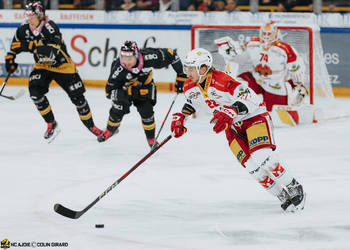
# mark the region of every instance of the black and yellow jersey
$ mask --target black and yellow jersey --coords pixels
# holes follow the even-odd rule
[[[55,72],[71,74],[77,72],[76,68],[67,51],[66,46],[62,38],[62,34],[57,26],[53,21],[46,18],[36,29],[32,29],[28,23],[25,23],[18,27],[12,41],[11,48],[12,53],[17,54],[23,52],[29,52],[33,54],[35,62],[34,69],[43,69]]]
[[[112,63],[111,68],[110,75],[106,87],[106,93],[109,93],[111,89],[125,89],[131,87],[141,87],[150,83],[153,82],[152,70],[153,68],[157,69],[164,68],[171,65],[174,70],[177,74],[183,74],[183,68],[182,63],[180,59],[175,51],[168,48],[145,48],[140,50],[137,60],[137,64],[134,68],[128,69],[123,65],[119,57]]]

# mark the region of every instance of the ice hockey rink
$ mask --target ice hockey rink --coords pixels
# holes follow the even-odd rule
[[[46,126],[27,94],[14,102],[0,98],[0,168],[1,172],[0,240],[7,239],[11,242],[67,242],[69,247],[55,247],[61,249],[87,250],[92,249],[119,250],[224,250],[228,249],[247,250],[265,249],[270,250],[350,250],[350,153],[350,118],[344,118],[291,128],[276,128],[275,134],[281,161],[302,183],[307,194],[307,199],[304,211],[293,214],[286,214],[281,211],[278,200],[263,190],[238,163],[229,150],[224,134],[217,135],[212,132],[207,120],[200,117],[187,123],[188,133],[180,139],[173,138],[78,220],[67,219],[54,212],[53,207],[56,202],[75,210],[81,210],[91,202],[149,152],[139,116],[135,108],[124,119],[118,134],[105,143],[98,143],[95,138],[81,123],[73,105],[61,89],[53,87],[48,95],[61,132],[53,143],[47,144],[42,137]],[[110,104],[102,89],[88,89],[86,95],[93,113],[96,125],[105,129]],[[175,94],[159,93],[156,108],[156,122],[159,129]],[[183,103],[183,97],[179,95],[171,113],[179,111]],[[169,126],[170,115],[160,137],[160,141],[170,134]],[[350,109],[350,99],[336,99],[344,109]],[[14,94],[22,87],[6,87],[3,94]],[[104,224],[104,228],[95,228],[95,224]]]

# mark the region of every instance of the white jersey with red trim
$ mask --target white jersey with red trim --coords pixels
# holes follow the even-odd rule
[[[215,70],[212,72],[208,73],[203,89],[199,83],[193,83],[189,78],[184,85],[184,94],[186,99],[186,103],[181,111],[185,114],[190,114],[196,111],[200,111],[205,110],[211,114],[218,110],[225,105],[235,107],[238,113],[238,117],[234,122],[242,121],[266,112],[265,104],[261,100],[255,93],[255,92],[246,85],[237,81],[222,71]]]
[[[291,79],[296,83],[299,82],[303,84],[305,67],[303,60],[292,46],[286,43],[277,40],[269,49],[265,49],[262,45],[259,38],[253,38],[245,44],[245,51],[240,55],[232,59],[237,62],[250,60],[252,67],[251,71],[258,84],[262,86],[269,93],[280,95],[287,95],[287,90],[285,86],[285,82]]]

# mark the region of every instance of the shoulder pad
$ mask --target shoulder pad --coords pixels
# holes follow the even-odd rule
[[[280,41],[278,41],[273,45],[281,49],[286,52],[287,58],[287,63],[289,63],[297,60],[297,56],[294,50],[291,45],[288,44]]]

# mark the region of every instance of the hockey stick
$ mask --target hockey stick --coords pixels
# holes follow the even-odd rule
[[[8,80],[10,77],[11,73],[8,73],[7,77],[6,77],[4,82],[3,83],[1,87],[0,94],[0,96],[6,98],[10,100],[15,100],[19,98],[23,95],[24,95],[25,91],[23,89],[18,92],[15,96],[11,96],[3,95],[2,93],[6,85]]]
[[[154,148],[138,162],[129,170],[121,177],[111,185],[101,194],[91,203],[85,208],[83,210],[79,211],[75,211],[65,207],[63,205],[59,204],[55,204],[54,207],[55,212],[56,212],[63,216],[73,219],[77,219],[83,215],[100,200],[108,193],[114,188],[130,174],[152,155],[160,148],[172,138],[172,135],[169,135],[168,137],[161,142],[158,146]]]
[[[171,110],[174,104],[179,93],[180,92],[177,92],[173,100],[167,113],[160,128],[153,144],[151,148],[153,149],[155,147],[157,140],[164,125]]]

